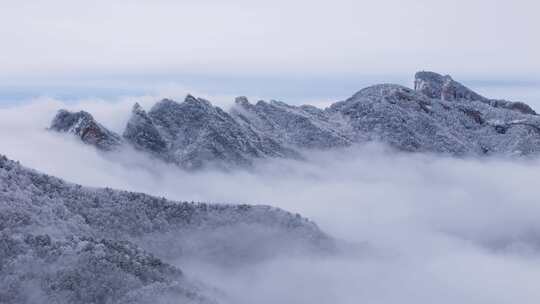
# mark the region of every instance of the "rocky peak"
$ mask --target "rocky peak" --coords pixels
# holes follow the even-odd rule
[[[90,113],[83,111],[76,112],[72,112],[62,109],[57,112],[57,113],[52,122],[50,129],[53,130],[63,132],[76,132],[80,130],[76,127],[81,125],[93,123],[94,119]]]
[[[139,103],[136,102],[133,107],[132,109],[132,113],[136,115],[146,115],[146,113],[142,107],[141,107]]]
[[[231,110],[231,115],[239,122],[258,133],[273,140],[281,145],[288,147],[313,148],[326,148],[343,146],[347,145],[348,141],[334,129],[322,110],[312,107],[307,108],[303,106],[290,105],[281,101],[271,100],[268,102],[261,100],[254,105],[245,104],[239,112],[234,106]]]
[[[274,106],[287,108],[291,108],[291,106],[281,101],[277,100],[270,100],[270,105]]]
[[[99,149],[107,151],[117,149],[121,144],[121,138],[116,134],[95,121],[94,117],[89,113],[84,111],[72,112],[63,109],[58,111],[50,126],[50,130],[62,133],[69,133],[79,137],[82,141]]]
[[[163,110],[167,110],[174,107],[179,105],[176,101],[169,99],[166,98],[159,101],[151,108],[150,112],[153,112]]]
[[[194,119],[199,121],[202,117],[214,112],[215,108],[210,102],[204,99],[195,97],[188,94],[183,102],[179,103],[170,99],[163,99],[152,107],[148,114],[155,121],[159,121],[164,123],[167,125],[172,123],[173,125],[182,120],[190,120]]]
[[[148,116],[147,112],[141,107],[139,103],[136,102],[133,106],[132,108],[130,120],[137,119],[135,118],[149,119]]]
[[[209,101],[202,98],[197,98],[189,94],[185,97],[184,103],[188,104],[205,108],[211,108],[213,107],[211,103]]]
[[[453,80],[448,74],[444,76],[433,72],[422,71],[415,74],[415,90],[431,98],[451,101],[458,100],[481,101],[487,100],[488,99],[480,95],[458,82]]]
[[[510,102],[503,100],[493,100],[492,102],[496,103],[494,104],[500,103],[502,108],[506,108],[512,110],[518,111],[525,114],[537,115],[537,113],[528,105],[522,102]]]
[[[368,87],[361,90],[345,101],[335,103],[325,110],[331,113],[340,113],[346,116],[351,115],[357,116],[360,113],[366,112],[362,116],[368,114],[373,115],[372,111],[375,107],[378,111],[383,111],[390,112],[396,110],[410,112],[420,112],[429,113],[432,105],[432,100],[425,95],[403,86],[395,84],[380,84]],[[383,116],[389,115],[387,114],[380,114]]]
[[[536,115],[536,112],[526,104],[521,102],[514,102],[503,100],[496,100],[487,98],[477,93],[458,82],[452,79],[452,77],[448,75],[443,76],[434,72],[422,71],[415,74],[415,78],[414,87],[416,91],[425,95],[430,98],[443,100],[444,101],[479,101],[490,105],[494,107],[507,109],[522,112],[520,113]]]
[[[244,96],[240,96],[235,98],[235,104],[240,105],[244,107],[247,107],[251,105],[249,102],[248,98]]]
[[[126,128],[123,134],[123,137],[136,148],[142,150],[157,153],[163,152],[167,146],[166,142],[163,138],[151,119],[138,103],[135,103],[132,110],[132,115],[127,123]]]
[[[246,115],[252,116],[257,113],[257,106],[250,103],[247,97],[243,96],[235,97],[235,101],[229,112],[232,117],[240,118],[236,120],[241,123],[245,123],[250,124],[251,119],[247,118]]]
[[[390,96],[400,94],[413,94],[414,91],[406,87],[400,85],[392,84],[381,84],[377,85],[370,86],[359,91],[353,95],[350,99],[357,99],[375,97],[379,98],[380,97]]]
[[[415,74],[414,86],[414,90],[418,91],[431,98],[437,99],[441,99],[441,95],[443,86],[448,80],[451,80],[450,76],[443,76],[439,74],[432,72],[422,71]]]

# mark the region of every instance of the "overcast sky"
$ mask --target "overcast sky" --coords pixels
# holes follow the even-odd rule
[[[87,94],[79,88],[111,90],[112,94],[164,83],[173,83],[232,94],[242,90],[255,95],[274,95],[278,97],[309,98],[337,96],[365,84],[384,81],[409,84],[414,71],[425,69],[452,74],[455,78],[488,86],[493,83],[516,86],[534,86],[540,84],[540,40],[538,36],[540,3],[535,0],[467,0],[437,1],[429,0],[327,1],[289,0],[257,1],[239,0],[221,1],[215,0],[95,1],[16,1],[0,0],[0,88],[5,96],[17,96],[18,90],[32,88],[38,94],[48,91],[41,87],[56,87],[56,94],[63,89],[77,87],[73,94]]]

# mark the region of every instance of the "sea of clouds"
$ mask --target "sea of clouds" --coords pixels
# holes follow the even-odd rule
[[[213,285],[224,292],[231,303],[519,303],[539,303],[540,293],[537,283],[540,279],[540,199],[538,185],[540,178],[540,159],[466,158],[443,157],[434,155],[400,153],[377,143],[340,150],[321,152],[307,152],[306,161],[286,160],[263,160],[250,170],[188,172],[149,158],[135,151],[105,155],[69,136],[45,131],[58,108],[85,109],[106,126],[121,134],[135,100],[147,109],[157,100],[155,96],[109,100],[88,100],[66,102],[50,99],[39,99],[22,105],[0,108],[0,152],[28,167],[83,185],[131,190],[178,200],[230,203],[268,204],[301,214],[316,222],[321,229],[347,245],[341,253],[330,256],[282,256],[262,262],[233,268],[181,260],[175,262],[187,275]]]

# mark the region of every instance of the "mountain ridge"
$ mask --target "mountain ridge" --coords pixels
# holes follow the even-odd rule
[[[267,102],[261,100],[253,104],[244,96],[237,97],[229,112],[213,105],[207,100],[188,95],[182,103],[167,99],[160,100],[147,113],[137,104],[133,107],[132,115],[122,136],[106,130],[101,131],[103,142],[111,142],[113,147],[128,145],[186,169],[198,169],[213,165],[224,168],[251,166],[255,160],[267,158],[292,158],[301,159],[304,151],[312,149],[335,149],[376,140],[401,151],[440,153],[455,155],[528,155],[540,153],[540,116],[525,103],[486,98],[449,77],[432,72],[421,71],[415,74],[414,88],[391,84],[374,85],[360,90],[344,101],[339,101],[323,109],[308,105],[296,106],[273,100]],[[64,127],[51,130],[69,133],[77,119],[60,119],[67,116],[66,111],[61,110],[52,123]],[[90,140],[79,132],[71,132],[80,137],[82,141],[91,144],[104,151],[114,150],[98,145],[96,140]]]
[[[334,242],[310,220],[277,208],[260,205],[244,205],[176,202],[144,194],[118,190],[83,187],[27,168],[0,155],[0,213],[0,302],[8,304],[33,303],[150,303],[158,296],[169,295],[185,303],[219,303],[213,297],[214,289],[192,279],[172,262],[178,259],[192,259],[225,267],[257,263],[282,254],[288,255],[307,251],[313,254],[326,254],[335,251]]]

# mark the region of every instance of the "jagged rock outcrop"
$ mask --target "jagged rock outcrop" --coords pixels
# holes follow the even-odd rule
[[[333,251],[333,242],[311,222],[299,216],[272,207],[244,205],[217,205],[202,203],[175,202],[142,194],[108,189],[85,188],[23,167],[0,155],[0,255],[0,303],[136,303],[135,299],[167,294],[187,303],[214,303],[210,296],[212,291],[199,283],[192,282],[187,275],[169,262],[183,258],[227,265],[256,262],[280,254],[291,254],[298,250],[307,250],[313,253]]]
[[[327,114],[339,121],[343,121],[342,130],[353,142],[379,141],[406,151],[426,151],[463,154],[474,149],[454,135],[435,115],[437,105],[430,98],[403,86],[387,84],[389,85],[377,85],[363,89],[345,101],[333,104],[327,110]]]
[[[80,138],[85,143],[96,147],[101,150],[108,151],[114,150],[119,147],[122,143],[121,137],[95,121],[92,115],[84,111],[77,112],[73,113],[66,110],[60,110],[54,118],[49,129],[58,132],[70,133]]]
[[[336,116],[336,120],[345,120],[344,127],[355,142],[362,142],[366,140],[374,140],[389,144],[399,150],[445,153],[453,155],[481,155],[486,154],[509,155],[515,154],[524,155],[540,153],[540,117],[530,114],[505,108],[480,100],[460,98],[448,100],[436,98],[420,89],[416,91],[397,85],[377,85],[362,90],[345,101],[334,104],[327,109],[330,115]],[[473,92],[463,96],[474,96]]]
[[[525,114],[531,114],[536,115],[536,112],[526,104],[521,102],[512,102],[504,100],[488,99],[475,92],[458,82],[453,80],[448,74],[444,76],[433,72],[422,71],[417,73],[416,72],[414,85],[415,89],[429,97],[435,99],[439,99],[447,101],[463,100],[468,101],[479,101],[490,105],[496,107],[519,111]]]
[[[295,157],[295,152],[281,145],[271,138],[255,131],[248,127],[240,124],[221,108],[212,106],[209,101],[188,95],[184,102],[180,103],[167,99],[161,101],[154,105],[147,115],[140,111],[134,112],[133,116],[124,135],[128,141],[140,149],[160,154],[163,159],[176,163],[185,168],[199,168],[209,164],[220,165],[226,164],[238,166],[249,165],[255,159],[265,157]],[[133,136],[133,130],[139,130],[138,136]]]
[[[246,97],[240,97],[235,100],[235,105],[231,110],[231,115],[238,121],[244,125],[252,128],[261,134],[268,136],[284,145],[292,147],[312,149],[324,149],[347,146],[351,144],[350,140],[340,132],[338,124],[327,116],[324,111],[312,106],[293,106],[277,101],[269,101],[271,102],[260,101],[255,104],[250,104]]]
[[[133,108],[131,117],[127,124],[126,128],[122,136],[135,147],[138,149],[147,151],[159,155],[167,151],[167,143],[160,133],[153,121],[141,107],[137,102]]]
[[[125,141],[138,149],[185,168],[193,169],[210,165],[225,166],[250,166],[253,160],[272,157],[299,158],[306,149],[333,149],[371,141],[383,142],[399,150],[442,153],[457,155],[482,155],[486,154],[523,155],[540,153],[540,117],[525,103],[485,98],[449,77],[431,72],[417,72],[413,89],[391,84],[376,85],[361,90],[345,101],[336,102],[326,109],[321,109],[308,105],[294,106],[278,101],[250,103],[246,97],[238,97],[228,113],[205,100],[188,95],[182,104],[166,99],[159,102],[147,113],[136,104],[124,134]],[[54,129],[70,131],[70,127]],[[63,111],[59,117],[68,115]]]

